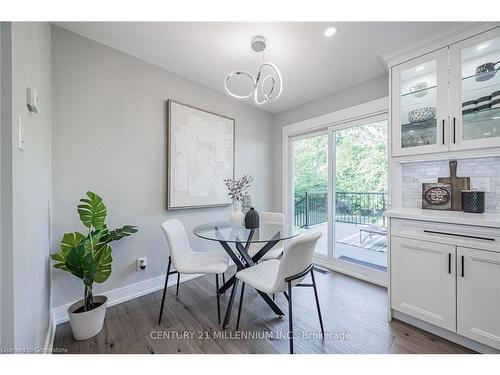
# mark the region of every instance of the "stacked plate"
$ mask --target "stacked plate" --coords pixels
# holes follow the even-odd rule
[[[500,91],[494,91],[491,95],[487,95],[479,98],[476,100],[470,100],[462,103],[462,114],[467,114],[479,111],[487,110],[491,109],[500,108]]]
[[[491,94],[491,108],[500,108],[500,91],[496,91]]]

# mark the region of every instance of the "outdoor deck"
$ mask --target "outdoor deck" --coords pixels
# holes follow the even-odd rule
[[[387,266],[387,238],[380,235],[374,235],[371,240],[367,239],[359,244],[359,239],[360,229],[364,227],[359,224],[353,224],[349,223],[337,222],[335,225],[335,230],[334,237],[335,241],[334,246],[334,256],[338,258],[342,257],[343,260],[350,261],[361,264],[368,267],[380,270],[385,270]],[[310,226],[308,229],[304,228],[304,231],[320,231],[324,234],[319,241],[316,248],[316,254],[326,256],[327,254],[327,223]],[[364,232],[363,237],[367,236]]]
[[[387,270],[387,239],[385,235],[367,231],[375,226],[385,227],[386,223],[384,214],[386,206],[386,192],[335,192],[335,229],[333,234],[334,238],[334,257],[382,271]],[[296,198],[294,208],[294,221],[296,226],[303,227],[306,232],[320,230],[323,234],[317,246],[316,254],[326,256],[328,251],[327,225],[328,219],[327,211],[328,195],[327,191],[308,191],[301,197]]]

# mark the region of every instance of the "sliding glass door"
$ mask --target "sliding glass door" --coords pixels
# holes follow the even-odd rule
[[[387,166],[388,124],[385,115],[350,122],[335,126],[323,131],[289,138],[288,179],[288,212],[292,213],[292,219],[295,225],[302,227],[304,232],[320,231],[324,234],[316,249],[315,257],[319,264],[368,280],[381,284],[387,284],[387,227],[384,213],[388,204],[387,187]]]
[[[333,144],[333,189],[335,193],[333,225],[333,262],[365,274],[370,271],[380,271],[385,272],[387,268],[387,233],[385,213],[387,198],[387,121],[383,120],[361,125],[357,125],[337,130],[332,130]]]
[[[318,243],[316,249],[315,256],[324,259],[328,258],[328,157],[328,145],[329,141],[328,132],[321,132],[291,139],[292,163],[292,199],[293,205],[292,209],[294,224],[303,228],[303,232],[316,231],[321,231],[323,234]]]

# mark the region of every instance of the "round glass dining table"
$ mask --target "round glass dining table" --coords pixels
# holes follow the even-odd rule
[[[301,229],[293,225],[285,223],[265,222],[261,222],[259,228],[251,229],[242,228],[238,229],[232,228],[228,222],[215,222],[201,225],[194,228],[193,231],[196,236],[206,240],[214,241],[218,241],[236,265],[238,271],[253,266],[274,246],[281,241],[290,239],[296,237],[301,233]],[[223,324],[223,328],[227,328],[229,323],[232,309],[238,284],[238,279],[233,275],[219,290],[219,294],[223,294],[233,285]],[[277,315],[284,316],[283,312],[268,294],[258,291],[258,292],[265,301]],[[262,244],[261,248],[255,255],[250,256],[248,252],[249,246],[253,243]],[[236,251],[233,250],[230,244],[234,245]]]

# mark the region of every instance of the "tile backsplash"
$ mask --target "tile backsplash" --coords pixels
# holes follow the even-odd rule
[[[445,177],[449,176],[449,160],[434,161],[409,163],[402,165],[403,193],[403,207],[421,207],[422,182],[437,182],[437,177]],[[462,177],[490,177],[491,192],[486,193],[485,201],[486,211],[491,212],[500,212],[500,157],[484,157],[486,158],[458,159],[457,176]]]

